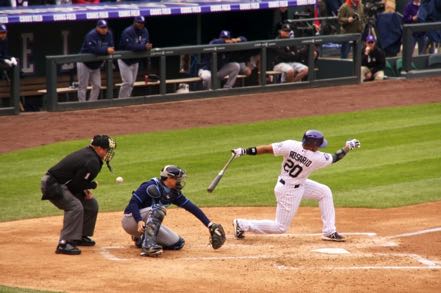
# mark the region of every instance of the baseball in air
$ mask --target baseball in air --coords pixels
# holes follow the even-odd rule
[[[120,176],[116,178],[116,183],[120,184],[124,182],[124,181],[123,177]]]

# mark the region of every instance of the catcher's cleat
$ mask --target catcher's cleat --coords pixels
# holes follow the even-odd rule
[[[141,252],[140,255],[143,256],[152,257],[156,257],[162,254],[163,250],[161,246],[159,245],[152,245],[148,247],[143,247]]]
[[[234,237],[237,239],[241,239],[245,238],[244,234],[245,232],[240,227],[237,219],[234,219],[233,221],[234,233]]]
[[[142,235],[138,237],[134,236],[131,236],[132,240],[137,248],[142,248],[142,243],[144,239],[144,235]]]
[[[344,242],[346,241],[345,237],[344,237],[337,232],[335,232],[330,234],[325,236],[325,235],[322,236],[322,240],[327,241]]]

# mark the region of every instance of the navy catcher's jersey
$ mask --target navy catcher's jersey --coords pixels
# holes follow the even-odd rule
[[[148,181],[142,183],[137,190],[133,192],[130,202],[124,211],[125,214],[131,214],[137,222],[141,221],[140,209],[151,207],[154,205],[168,206],[172,204],[183,208],[195,215],[197,218],[207,226],[209,221],[205,214],[187,198],[183,194],[182,192],[175,189],[171,189],[167,187],[157,178],[153,178]],[[154,185],[160,196],[149,194],[148,189],[151,185]]]

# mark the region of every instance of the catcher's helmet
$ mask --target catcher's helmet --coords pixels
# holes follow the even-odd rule
[[[180,190],[184,187],[185,183],[184,178],[186,175],[185,171],[179,167],[174,165],[167,165],[161,169],[160,174],[161,180],[165,180],[168,178],[173,178],[177,180],[176,188]]]
[[[307,145],[311,145],[319,147],[326,147],[328,143],[321,131],[315,130],[307,130],[304,134],[303,136],[302,143],[304,146]]]

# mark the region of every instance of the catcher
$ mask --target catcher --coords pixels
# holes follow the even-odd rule
[[[182,249],[185,243],[184,239],[164,225],[161,225],[166,214],[166,207],[172,204],[174,204],[185,209],[199,219],[209,230],[210,243],[213,249],[219,249],[224,243],[226,238],[223,227],[210,221],[203,211],[183,195],[181,191],[185,184],[184,180],[186,175],[184,170],[174,165],[166,165],[160,172],[160,177],[151,179],[141,184],[136,191],[133,192],[129,203],[124,212],[122,222],[122,226],[125,231],[132,236],[132,239],[137,247],[142,249],[141,256],[159,256],[165,250],[178,250]]]

